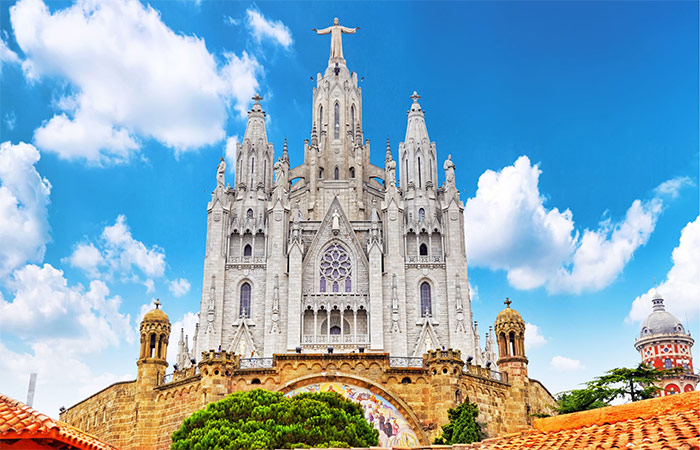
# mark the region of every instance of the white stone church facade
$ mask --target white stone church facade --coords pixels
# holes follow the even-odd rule
[[[191,356],[213,349],[232,351],[245,357],[292,353],[349,352],[382,352],[398,357],[422,356],[427,350],[444,347],[460,350],[462,357],[482,366],[497,360],[492,330],[486,333],[483,350],[471,309],[464,232],[464,206],[455,185],[454,165],[449,158],[444,162],[445,182],[438,186],[438,157],[435,143],[430,141],[418,94],[413,94],[404,139],[393,154],[387,141],[384,168],[370,164],[370,146],[363,134],[362,94],[357,74],[348,70],[341,51],[333,51],[324,75],[318,74],[313,92],[312,132],[304,144],[304,163],[291,169],[286,142],[276,162],[272,143],[268,142],[260,96],[256,96],[242,141],[237,147],[234,181],[225,185],[225,163],[220,164],[216,188],[207,207],[207,233],[201,306]],[[178,362],[181,368],[189,365],[189,352],[182,342]]]

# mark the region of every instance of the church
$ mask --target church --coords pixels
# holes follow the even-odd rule
[[[227,182],[223,157],[217,169],[215,189],[207,206],[207,232],[200,311],[192,343],[179,329],[178,356],[173,373],[167,373],[166,353],[171,333],[168,315],[157,306],[142,319],[137,380],[113,385],[61,413],[61,419],[121,448],[169,448],[171,433],[194,411],[237,390],[260,388],[295,393],[333,390],[362,404],[368,419],[380,430],[380,446],[428,446],[447,421],[447,410],[468,399],[477,404],[489,437],[527,428],[533,414],[550,413],[555,400],[542,384],[528,377],[524,341],[525,322],[509,303],[482,338],[471,310],[464,231],[464,207],[455,184],[455,166],[450,157],[439,161],[435,142],[430,142],[424,109],[416,92],[411,95],[404,140],[394,151],[387,140],[383,168],[370,163],[370,145],[363,132],[362,91],[342,54],[342,35],[355,33],[357,29],[341,26],[336,18],[333,25],[316,33],[331,35],[330,57],[325,72],[317,74],[313,97],[309,138],[303,142],[304,161],[292,168],[285,139],[279,158],[267,136],[262,97],[255,95],[243,139],[236,149],[235,176]],[[438,185],[438,171],[444,171],[444,184]]]

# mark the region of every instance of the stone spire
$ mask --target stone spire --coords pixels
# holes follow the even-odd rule
[[[413,101],[413,103],[408,113],[408,121],[405,139],[406,144],[412,140],[418,143],[425,142],[429,142],[429,138],[425,121],[425,112],[417,101],[420,97],[415,90],[410,97]]]

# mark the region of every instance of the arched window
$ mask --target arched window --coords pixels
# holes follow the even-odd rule
[[[424,221],[425,217],[425,210],[422,208],[420,208],[418,212],[418,219],[419,223],[422,223]]]
[[[319,125],[319,132],[322,131],[323,123],[323,106],[321,105],[320,104],[319,109],[318,123]]]
[[[337,167],[335,167],[334,172],[334,179],[337,180],[339,179],[339,168]]]
[[[350,119],[351,131],[353,134],[354,136],[355,128],[355,108],[354,103],[351,107],[350,115]]]
[[[405,161],[405,166],[404,171],[405,175],[405,179],[407,186],[410,181],[410,179],[408,169],[408,158],[406,158]]]
[[[426,244],[425,243],[421,243],[419,249],[419,254],[422,256],[427,256],[428,254],[428,248]]]
[[[665,369],[671,369],[672,367],[672,363],[671,359],[667,358],[664,361]]]
[[[350,167],[349,170],[350,179],[351,178],[355,178],[355,171],[354,167]]]
[[[250,189],[253,189],[254,183],[255,162],[255,157],[251,157],[251,161],[249,171],[250,169]]]
[[[251,288],[250,283],[246,282],[241,285],[240,292],[240,308],[239,313],[240,317],[250,318],[251,300]]]
[[[420,287],[421,309],[421,317],[432,316],[431,288],[429,282],[423,282]]]
[[[253,214],[253,210],[249,208],[247,211],[246,216],[247,219],[253,219],[254,215]]]
[[[333,292],[352,292],[352,266],[350,256],[342,245],[335,243],[328,247],[321,260],[320,267],[320,283],[319,288],[320,292],[326,292],[329,290]]]
[[[433,180],[432,174],[433,172],[433,167],[432,158],[429,157],[429,167],[428,180],[432,182]]]
[[[319,173],[318,177],[319,179],[323,179],[324,175],[324,170],[323,168],[319,168]]]
[[[244,257],[248,257],[252,255],[252,248],[250,244],[246,244],[244,248],[243,255]]]
[[[330,327],[330,334],[333,335],[339,335],[341,334],[341,330],[340,326],[335,325]]]
[[[340,126],[339,124],[340,120],[339,115],[339,104],[336,102],[334,106],[334,139],[339,139],[340,130]]]
[[[419,156],[417,159],[418,181],[418,187],[420,188],[422,187],[422,183],[421,164],[421,159]]]
[[[267,159],[264,159],[264,175],[263,182],[266,186],[267,182]]]

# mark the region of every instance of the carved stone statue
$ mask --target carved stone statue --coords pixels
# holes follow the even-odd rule
[[[386,162],[385,166],[386,178],[386,182],[387,182],[389,186],[395,186],[396,182],[395,172],[396,168],[396,163],[393,159]]]
[[[226,164],[223,157],[220,157],[220,162],[217,168],[217,187],[219,187],[224,188],[225,184],[225,178]]]
[[[340,215],[337,210],[335,210],[332,215],[332,222],[331,227],[334,234],[338,234],[338,233],[340,229],[339,218],[340,220]]]
[[[454,185],[454,179],[455,181],[454,175],[455,165],[451,160],[451,155],[448,155],[448,159],[445,161],[444,166],[445,175],[446,183],[449,185]]]
[[[342,34],[352,34],[361,28],[360,27],[350,28],[339,25],[339,22],[338,18],[334,18],[333,26],[328,27],[320,30],[312,29],[319,35],[331,34],[331,48],[330,59],[343,59],[342,42]]]
[[[286,179],[286,171],[283,163],[281,159],[277,159],[279,160],[274,164],[275,180],[275,186],[284,186]]]

